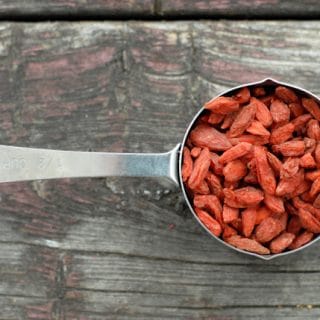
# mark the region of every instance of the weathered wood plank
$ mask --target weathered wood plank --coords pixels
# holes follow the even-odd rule
[[[40,0],[22,1],[24,0],[1,0],[0,5],[0,16],[12,18],[23,17],[37,17],[41,18],[41,16],[60,16],[72,18],[78,16],[93,16],[97,17],[102,16],[112,17],[123,16],[131,17],[137,15],[144,15],[148,16],[153,15],[155,8],[155,0],[120,0],[122,1],[110,0],[106,1],[102,0],[96,0],[92,1],[88,0],[81,1],[75,0],[55,0],[48,2]]]
[[[106,1],[100,0],[91,1],[87,0],[80,1],[74,0],[54,0],[49,2],[45,2],[40,0],[31,0],[27,1],[19,0],[0,0],[0,18],[35,18],[42,19],[46,17],[64,18],[64,19],[81,17],[106,18],[144,18],[161,18],[184,17],[194,18],[201,17],[209,18],[214,17],[233,17],[260,18],[271,17],[275,18],[284,17],[318,17],[320,10],[317,1],[311,0],[307,0],[302,3],[296,0],[292,1],[286,0],[257,0],[248,2],[243,0],[227,0],[223,1],[215,0],[198,0],[194,1],[182,0],[124,0],[120,1],[110,0]]]
[[[0,319],[10,320],[11,319],[50,319],[62,312],[63,302],[59,297],[63,296],[63,290],[66,280],[70,277],[68,272],[62,272],[63,268],[67,268],[70,260],[68,254],[62,253],[54,249],[36,246],[28,246],[23,244],[13,243],[1,243],[0,248],[0,304],[1,308],[0,315]]]
[[[181,307],[172,308],[168,306],[160,307],[155,308],[152,304],[143,306],[143,310],[139,314],[135,313],[134,308],[131,304],[127,303],[127,298],[115,293],[112,294],[113,300],[119,300],[123,304],[120,308],[111,304],[110,307],[106,307],[106,302],[109,303],[108,295],[101,293],[90,293],[89,299],[91,300],[91,304],[86,308],[82,305],[67,305],[65,315],[70,318],[76,318],[79,314],[72,311],[73,307],[81,309],[81,314],[86,314],[87,319],[93,320],[109,320],[118,319],[125,320],[174,319],[182,320],[186,319],[195,320],[231,320],[235,319],[243,320],[250,319],[254,320],[259,319],[291,319],[295,320],[306,319],[312,319],[317,320],[320,314],[319,310],[307,305],[303,306],[287,307],[268,308],[262,307],[252,307],[241,308],[235,307],[231,309],[227,309],[216,307],[211,308],[209,307],[201,309],[195,308]],[[140,300],[148,300],[148,296],[136,294],[129,295],[135,300],[134,295]]]
[[[182,16],[195,17],[199,16],[204,17],[232,17],[261,18],[270,17],[274,18],[281,17],[308,17],[316,17],[319,13],[319,7],[316,1],[310,0],[305,1],[302,3],[297,1],[283,0],[257,0],[253,1],[233,0],[227,0],[223,1],[215,0],[198,0],[194,1],[182,0],[163,0],[161,3],[161,13],[165,16],[184,17]]]
[[[5,243],[1,243],[1,250],[0,262],[1,278],[0,295],[19,296],[38,298],[44,298],[52,285],[54,285],[55,280],[57,257],[55,257],[43,248],[27,247],[21,244]],[[29,255],[26,255],[26,251],[29,251]],[[40,248],[39,252],[36,251]]]
[[[46,320],[53,319],[52,317],[59,314],[59,310],[55,309],[55,305],[52,301],[48,301],[47,299],[34,298],[15,296],[9,296],[5,297],[0,295],[0,304],[1,308],[0,317],[1,320],[34,319],[41,319]]]
[[[47,320],[54,314],[60,314],[68,318],[81,318],[82,313],[88,314],[90,319],[100,319],[117,315],[121,318],[172,318],[180,319],[197,316],[199,311],[205,315],[222,315],[227,317],[240,313],[243,318],[248,316],[253,318],[264,312],[269,318],[297,317],[297,313],[301,315],[307,314],[315,318],[319,315],[319,307],[317,297],[318,284],[314,280],[316,273],[308,268],[303,268],[307,261],[300,261],[297,265],[285,263],[229,264],[191,262],[114,254],[86,253],[79,251],[63,252],[59,250],[32,246],[1,243],[0,251],[0,268],[2,279],[1,284],[0,303],[9,303],[3,296],[10,296],[10,308],[6,307],[1,314],[0,319],[16,319],[8,315],[28,314],[28,319],[37,319],[40,313]],[[292,286],[296,292],[303,292],[303,295],[293,295],[288,291]],[[316,266],[317,258],[309,261],[310,266]],[[253,307],[251,311],[248,307],[248,298]],[[261,297],[270,297],[261,304]],[[272,315],[271,308],[275,309]]]
[[[316,317],[319,313],[318,297],[314,294],[318,289],[318,284],[314,282],[314,273],[302,272],[288,272],[286,264],[280,266],[246,265],[218,265],[147,259],[133,256],[128,264],[127,256],[112,255],[98,256],[75,254],[73,257],[71,286],[76,292],[69,291],[66,295],[80,294],[86,302],[89,295],[93,294],[92,305],[88,304],[81,309],[78,302],[73,306],[67,303],[66,309],[74,314],[96,310],[95,316],[102,316],[108,312],[124,316],[147,317],[159,317],[181,319],[188,317],[212,316],[214,315],[235,316],[234,308],[238,309],[240,314],[244,317],[251,313],[247,309],[249,305],[255,307],[251,314],[257,318],[262,308],[269,318],[274,319],[294,315],[299,307],[308,308],[309,315]],[[304,293],[292,296],[291,290]],[[275,313],[271,314],[269,309],[273,309]],[[86,274],[85,280],[80,276]]]
[[[211,317],[231,319],[246,318],[287,319],[318,318],[317,285],[320,270],[318,244],[298,254],[268,262],[237,254],[214,241],[197,225],[185,206],[180,192],[165,182],[154,179],[107,178],[5,184],[0,186],[0,297],[0,307],[4,307],[11,295],[12,315],[4,313],[3,318],[87,319],[207,319]],[[320,75],[317,62],[320,26],[316,21],[257,22],[222,21],[218,22],[141,23],[131,22],[14,24],[0,23],[0,143],[79,150],[153,152],[168,150],[181,140],[188,123],[204,101],[227,87],[268,76],[293,82],[319,94],[318,79]],[[32,307],[40,310],[33,314]]]

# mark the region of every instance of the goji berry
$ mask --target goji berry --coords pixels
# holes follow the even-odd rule
[[[219,163],[224,164],[228,162],[239,158],[245,155],[251,151],[252,150],[252,146],[250,143],[244,142],[242,142],[240,143],[226,151],[221,155],[219,159]]]
[[[225,97],[221,96],[221,97],[216,98],[209,101],[210,102],[205,103],[204,108],[210,110],[215,113],[224,115],[238,110],[239,108],[239,102],[234,99],[230,97]]]
[[[193,129],[190,134],[190,138],[192,143],[196,146],[203,148],[209,148],[210,150],[217,151],[223,151],[228,149],[232,146],[225,134],[220,132],[214,128],[208,125],[202,124]]]
[[[250,239],[242,237],[238,235],[235,235],[225,239],[225,241],[230,244],[240,249],[260,254],[269,254],[270,250],[267,248],[263,246],[258,242],[255,240]]]
[[[295,235],[291,233],[285,232],[284,232],[281,234],[273,240],[271,241],[270,245],[270,249],[272,253],[279,253],[283,251],[291,245],[295,238]]]
[[[264,243],[268,242],[275,238],[278,234],[279,235],[282,230],[282,226],[279,220],[275,218],[271,217],[268,217],[260,223],[257,227],[255,233],[257,241]]]
[[[189,178],[188,183],[188,184],[191,189],[194,189],[200,186],[208,172],[210,164],[210,153],[208,149],[204,148],[201,152],[198,158],[195,160],[192,172]]]
[[[223,220],[225,223],[229,223],[237,219],[238,219],[239,215],[239,210],[238,208],[234,208],[227,206],[229,205],[224,204],[223,209]]]
[[[223,174],[225,178],[226,181],[235,182],[240,180],[245,176],[247,172],[247,168],[246,166],[241,160],[237,159],[232,161],[231,161],[226,164],[223,170]]]
[[[255,146],[254,150],[254,154],[256,163],[256,167],[258,180],[261,186],[264,191],[270,194],[274,194],[276,189],[276,180],[274,174],[274,173],[267,160],[267,157],[265,149],[263,147]]]
[[[242,228],[244,236],[248,238],[251,234],[255,226],[257,212],[256,208],[248,208],[244,210],[243,210],[241,214],[242,218]]]
[[[195,208],[195,211],[197,215],[199,218],[208,229],[211,233],[218,237],[219,237],[222,231],[221,224],[220,226],[219,222],[212,217],[205,211],[198,208]]]
[[[296,249],[300,247],[301,247],[309,242],[313,239],[314,235],[313,233],[308,231],[304,231],[304,232],[296,237],[292,243],[288,248],[294,250],[292,249]]]
[[[302,104],[305,109],[317,120],[320,121],[320,109],[318,104],[314,99],[310,98],[302,98]]]
[[[289,121],[290,117],[290,110],[287,105],[283,101],[276,99],[274,99],[271,103],[270,110],[272,117],[273,121],[276,123],[286,123]]]
[[[236,137],[242,134],[250,125],[254,119],[256,112],[257,107],[255,102],[250,101],[250,104],[242,108],[242,109],[237,115],[235,119],[230,128],[230,137]]]
[[[182,178],[184,182],[187,181],[191,174],[193,169],[193,161],[191,157],[189,149],[186,147],[184,147],[183,150],[183,157],[182,174]]]
[[[277,97],[286,103],[290,103],[297,102],[298,100],[298,98],[294,91],[289,88],[283,86],[279,86],[275,89],[275,93]]]

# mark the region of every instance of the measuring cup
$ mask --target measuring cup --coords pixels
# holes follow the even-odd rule
[[[0,145],[0,183],[8,182],[50,179],[69,178],[96,177],[118,176],[137,177],[164,177],[172,181],[176,186],[181,188],[186,202],[190,210],[200,225],[214,238],[224,245],[236,251],[263,259],[268,260],[293,253],[301,250],[311,245],[318,240],[320,235],[305,245],[297,249],[277,254],[262,255],[242,250],[230,245],[211,233],[200,220],[195,213],[183,183],[181,174],[182,160],[182,150],[185,144],[190,131],[198,118],[204,110],[202,107],[194,117],[186,131],[182,142],[176,145],[171,151],[164,153],[117,153],[95,152],[63,151],[58,150],[40,149]],[[265,86],[263,87],[282,85],[293,89],[305,96],[310,96],[320,103],[320,99],[309,91],[296,86],[275,80],[270,77],[261,81],[244,84],[227,90],[216,96],[231,95],[236,91],[244,87]]]

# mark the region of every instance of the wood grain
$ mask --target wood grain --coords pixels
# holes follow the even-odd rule
[[[257,0],[253,1],[239,0],[226,0],[222,1],[216,0],[198,0],[194,1],[182,0],[163,0],[161,3],[161,13],[165,16],[173,16],[177,17],[186,16],[194,18],[197,17],[230,17],[253,18],[263,18],[270,17],[274,19],[281,17],[317,17],[319,14],[319,7],[316,1],[312,0],[307,0],[302,3],[297,1],[283,0]]]
[[[125,17],[140,16],[144,15],[147,16],[153,15],[155,10],[155,0],[120,0],[122,1],[110,0],[106,1],[102,0],[81,0],[55,0],[51,1],[33,0],[29,1],[17,0],[1,0],[0,5],[0,16],[6,18],[12,19],[22,17],[26,17],[43,18],[47,16],[55,17],[74,18],[81,16],[93,16],[97,18],[103,16],[111,18],[121,16]]]
[[[0,185],[0,319],[229,319],[319,319],[320,307],[318,300],[319,254],[318,243],[298,254],[267,262],[236,253],[211,239],[192,218],[179,191],[165,181],[155,179],[109,178],[49,181]],[[78,150],[131,152],[159,152],[168,150],[181,140],[188,124],[203,102],[223,90],[237,84],[270,76],[297,84],[319,94],[318,80],[320,73],[317,63],[320,26],[316,21],[252,21],[190,22],[151,22],[11,23],[0,23],[0,112],[0,143],[34,147],[44,147]]]
[[[245,18],[264,18],[268,17],[277,18],[286,18],[290,17],[301,18],[315,18],[320,14],[320,9],[317,1],[313,0],[307,0],[303,2],[295,0],[257,0],[253,1],[239,0],[198,0],[194,1],[182,0],[124,0],[120,1],[112,0],[105,1],[101,0],[96,0],[92,1],[86,0],[55,0],[51,1],[33,0],[26,1],[20,0],[0,0],[0,18],[5,19],[37,19],[44,20],[48,18],[65,19],[79,19],[79,17],[92,19],[111,18],[137,18],[148,19],[177,18],[181,17],[198,18],[236,17]]]

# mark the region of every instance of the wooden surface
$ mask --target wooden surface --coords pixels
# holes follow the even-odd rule
[[[64,19],[79,19],[79,15],[83,18],[97,19],[104,18],[131,18],[135,19],[154,18],[154,19],[187,17],[193,19],[199,17],[205,18],[212,17],[220,17],[263,18],[267,17],[272,18],[297,17],[318,17],[320,13],[320,8],[318,0],[307,0],[303,1],[293,0],[256,0],[252,1],[242,0],[148,0],[54,0],[47,1],[41,0],[0,0],[0,18],[7,19],[15,19],[19,18],[34,19],[52,19],[52,17]]]
[[[222,17],[261,18],[269,17],[272,18],[297,17],[318,17],[320,9],[319,2],[315,0],[300,1],[280,0],[255,0],[251,1],[243,0],[197,0],[193,1],[185,0],[162,0],[160,8],[161,8],[160,12],[165,16],[173,16],[177,17],[182,16],[187,16],[193,19],[198,16],[205,17]]]
[[[156,9],[156,0],[107,0],[55,0],[51,1],[37,0],[30,0],[26,1],[22,0],[0,0],[0,16],[12,18],[13,17],[29,17],[31,16],[40,18],[44,16],[62,16],[67,18],[74,17],[81,15],[88,15],[99,16],[106,15],[111,17],[125,15],[125,16],[146,15],[150,15],[154,13]]]
[[[266,262],[232,251],[213,240],[199,226],[186,208],[180,191],[164,181],[148,179],[107,178],[15,183],[0,185],[0,319],[58,320],[147,319],[229,320],[242,319],[320,319],[319,288],[319,244],[294,255]],[[181,140],[188,123],[204,101],[222,90],[244,82],[261,79],[267,76],[288,81],[320,94],[319,42],[320,24],[316,21],[222,21],[216,22],[183,21],[179,22],[110,22],[0,23],[0,143],[34,147],[45,147],[78,150],[131,152],[159,152],[168,150]]]

